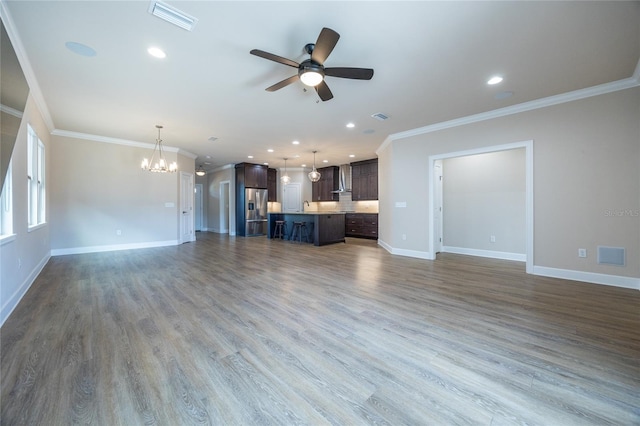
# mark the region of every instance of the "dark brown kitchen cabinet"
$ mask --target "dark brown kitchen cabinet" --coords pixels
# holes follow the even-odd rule
[[[248,163],[239,163],[235,165],[236,173],[236,183],[242,185],[246,188],[256,188],[267,189],[268,185],[268,177],[267,166],[263,165]]]
[[[349,237],[353,237],[374,239],[378,239],[378,214],[370,213],[347,213],[345,216],[345,236]]]
[[[267,184],[268,194],[268,202],[277,202],[277,170],[272,168],[268,168],[268,180]]]
[[[314,202],[321,201],[339,201],[339,196],[337,192],[339,188],[339,167],[335,166],[326,167],[317,169],[321,176],[320,180],[312,184],[312,199]]]
[[[378,159],[371,159],[373,160],[368,160],[351,163],[352,181],[352,201],[371,200],[378,200]]]

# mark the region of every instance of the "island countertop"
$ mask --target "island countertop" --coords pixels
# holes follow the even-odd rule
[[[283,220],[286,224],[286,232],[285,239],[290,239],[293,229],[293,222],[306,222],[309,239],[316,246],[318,246],[340,242],[345,242],[345,212],[328,212],[308,211],[306,212],[296,212],[292,213],[276,212],[268,213],[268,238],[273,238],[276,220]]]

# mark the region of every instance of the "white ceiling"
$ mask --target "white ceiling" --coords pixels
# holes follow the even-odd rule
[[[288,161],[289,168],[312,163],[312,150],[318,150],[317,159],[339,164],[376,157],[375,151],[390,134],[631,77],[640,57],[640,2],[478,2],[320,1],[316,2],[176,1],[166,2],[199,19],[192,33],[150,15],[148,1],[3,1],[56,129],[141,142],[154,143],[157,123],[163,125],[163,143],[199,155],[197,163],[210,162],[209,169],[231,163],[247,161],[282,167],[283,157],[298,158]],[[342,36],[324,65],[331,67],[349,66],[375,69],[372,81],[326,78],[335,98],[325,103],[299,82],[271,94],[263,89],[296,73],[295,69],[248,54],[254,47],[300,62],[306,58],[302,46],[315,41],[322,27],[332,28]],[[64,46],[69,41],[85,44],[98,52],[94,57],[79,56]],[[153,44],[168,53],[164,60],[155,59],[145,52]],[[504,75],[504,81],[494,87],[485,82],[495,74]],[[514,91],[514,96],[499,101],[493,97],[503,91]],[[391,116],[386,122],[374,120],[370,115],[381,112]],[[356,127],[348,130],[345,123],[354,122]]]

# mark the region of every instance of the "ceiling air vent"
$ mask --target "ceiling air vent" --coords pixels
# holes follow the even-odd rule
[[[388,120],[389,116],[383,113],[374,113],[376,114],[372,114],[371,117],[380,121]]]
[[[197,19],[165,3],[157,1],[152,1],[149,8],[149,12],[155,16],[175,25],[191,32],[197,23]]]

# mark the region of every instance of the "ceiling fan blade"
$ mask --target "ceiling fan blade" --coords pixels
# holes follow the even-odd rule
[[[373,77],[374,71],[373,69],[361,68],[336,67],[332,68],[325,68],[324,71],[326,76],[330,76],[335,77],[352,79],[369,80]]]
[[[323,64],[326,59],[330,54],[339,40],[340,36],[338,33],[331,29],[327,28],[323,28],[321,31],[315,44],[315,46],[311,55],[311,60],[321,65]]]
[[[323,101],[327,101],[333,98],[333,95],[331,91],[325,81],[322,81],[321,83],[316,86],[315,87],[316,91],[321,99]]]
[[[272,54],[258,49],[254,49],[250,51],[250,54],[257,56],[276,62],[293,67],[298,68],[299,64],[292,60]]]
[[[294,75],[271,86],[265,89],[266,91],[271,92],[278,90],[295,82],[299,80],[299,79],[298,75]]]

